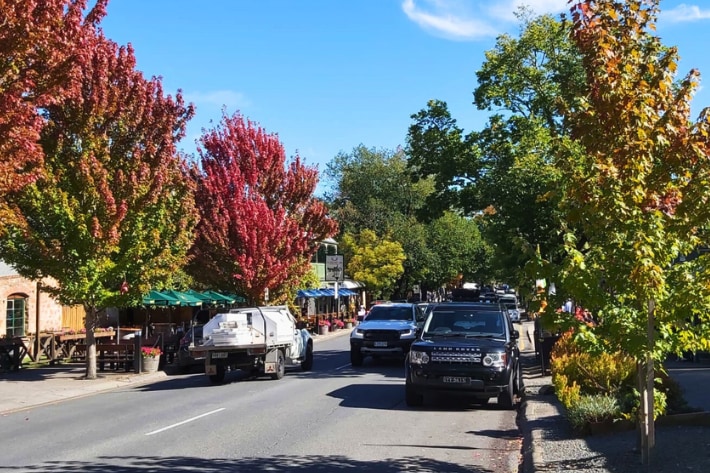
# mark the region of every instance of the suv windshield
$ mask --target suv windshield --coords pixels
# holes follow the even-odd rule
[[[490,311],[474,311],[463,309],[442,308],[433,310],[424,328],[424,336],[444,336],[457,335],[505,338],[505,324],[503,316],[500,312]]]
[[[388,307],[381,305],[373,307],[367,316],[365,321],[382,320],[413,320],[413,311],[411,307]]]

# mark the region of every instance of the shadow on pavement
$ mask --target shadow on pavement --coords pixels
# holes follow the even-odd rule
[[[406,471],[423,471],[457,473],[494,473],[492,470],[435,460],[419,456],[404,458],[362,461],[342,456],[282,456],[233,459],[222,458],[210,459],[177,456],[171,457],[103,457],[94,462],[83,462],[61,461],[31,465],[0,467],[0,471],[53,472],[63,472],[80,471],[86,473],[104,473],[108,471],[115,473],[165,472],[197,472],[204,473],[247,472],[314,472],[318,473],[333,472],[392,473]]]

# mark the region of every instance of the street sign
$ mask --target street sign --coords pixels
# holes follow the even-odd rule
[[[326,255],[325,278],[326,281],[342,281],[343,279],[344,268],[343,267],[343,255]]]

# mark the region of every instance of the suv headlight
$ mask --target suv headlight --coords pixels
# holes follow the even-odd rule
[[[351,338],[361,339],[364,338],[364,330],[356,328],[351,333]]]
[[[429,363],[429,355],[425,352],[421,351],[411,350],[409,353],[409,360],[411,364],[417,364],[421,365]]]
[[[416,331],[412,329],[403,329],[401,330],[400,331],[400,338],[412,338],[416,336]]]
[[[489,353],[484,357],[482,361],[483,365],[488,367],[492,366],[497,367],[501,367],[505,366],[506,362],[506,353],[502,352],[496,352],[494,353]]]

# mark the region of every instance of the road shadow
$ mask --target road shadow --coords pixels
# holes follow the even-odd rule
[[[17,466],[0,466],[0,471],[57,473],[62,472],[104,473],[108,471],[115,473],[130,473],[191,472],[210,473],[257,472],[325,473],[334,472],[383,473],[396,473],[404,471],[424,471],[454,473],[495,473],[486,468],[458,464],[417,456],[402,458],[393,458],[371,461],[363,461],[343,456],[300,456],[274,455],[276,456],[232,459],[228,458],[212,458],[208,459],[188,456],[152,457],[139,456],[101,457],[93,461],[59,461]]]

